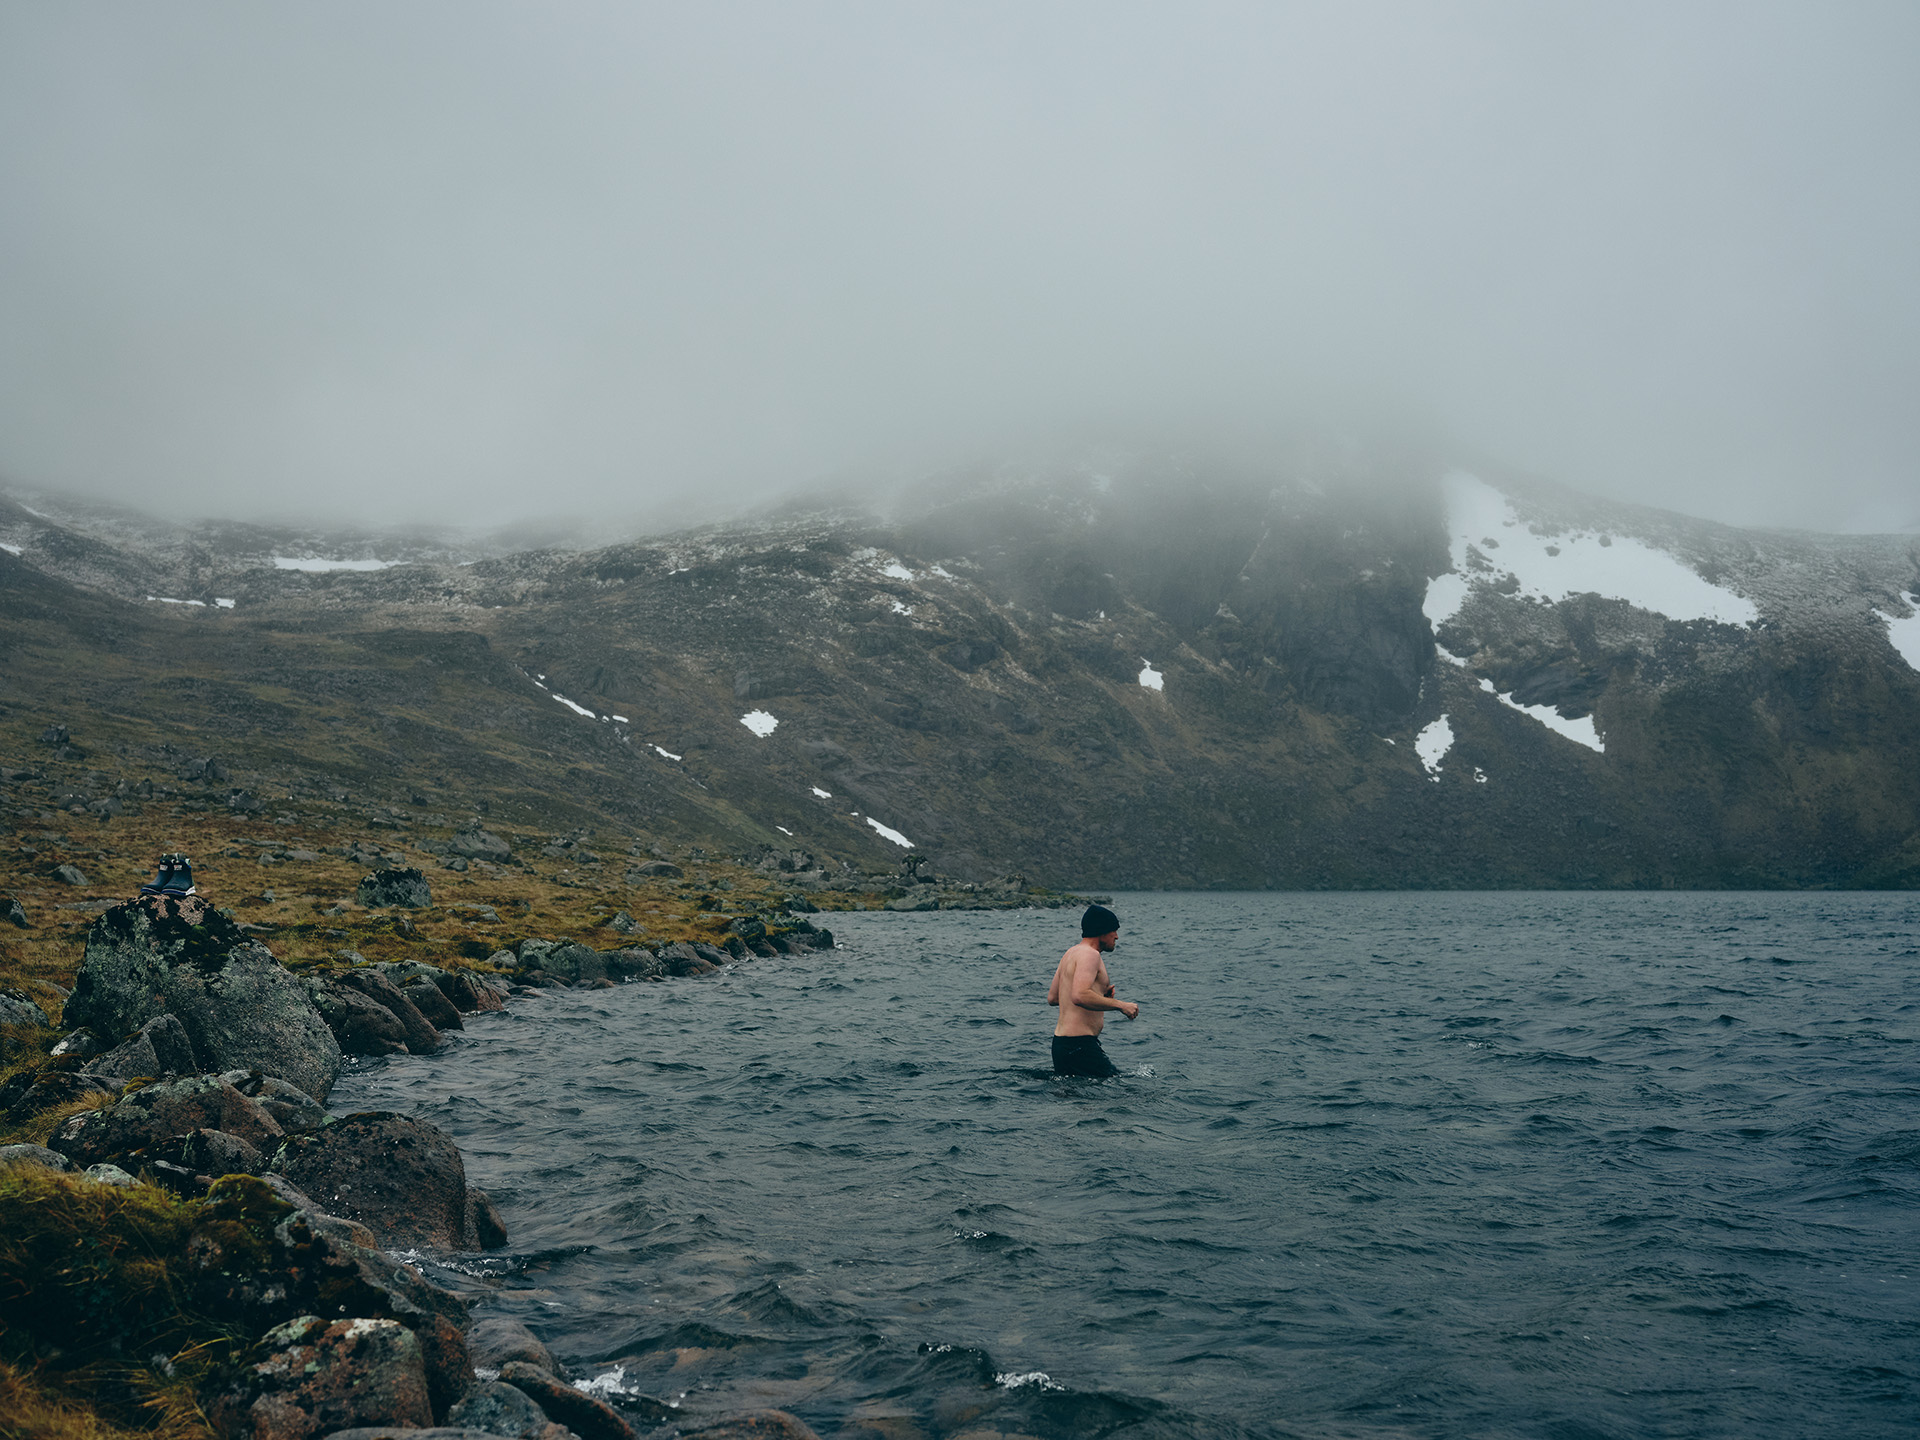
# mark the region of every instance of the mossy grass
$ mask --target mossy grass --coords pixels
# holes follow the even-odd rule
[[[111,1186],[22,1164],[0,1170],[0,1366],[1,1435],[110,1439],[129,1432],[180,1440],[211,1434],[197,1395],[242,1356],[253,1339],[196,1304],[192,1256],[212,1244],[229,1255],[261,1250],[285,1207],[251,1177],[229,1177],[202,1199],[182,1200],[154,1185]]]

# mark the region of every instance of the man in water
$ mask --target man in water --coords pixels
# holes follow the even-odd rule
[[[1138,1013],[1137,1003],[1117,1000],[1103,957],[1115,948],[1119,924],[1116,914],[1102,905],[1092,905],[1083,913],[1082,940],[1062,955],[1047,996],[1049,1005],[1058,1006],[1060,1013],[1051,1046],[1056,1074],[1104,1078],[1119,1073],[1098,1042],[1107,1011],[1118,1011],[1131,1021]]]

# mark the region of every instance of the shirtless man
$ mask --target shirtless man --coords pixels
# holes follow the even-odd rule
[[[1104,1078],[1119,1073],[1106,1055],[1098,1039],[1108,1011],[1117,1011],[1130,1020],[1138,1014],[1138,1004],[1117,1000],[1103,957],[1115,947],[1119,925],[1116,914],[1102,905],[1092,905],[1083,913],[1083,939],[1063,955],[1056,969],[1046,1000],[1060,1011],[1051,1047],[1056,1074]]]

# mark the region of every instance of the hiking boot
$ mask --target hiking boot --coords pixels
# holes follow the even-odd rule
[[[165,893],[165,888],[174,873],[174,856],[168,853],[160,858],[156,876],[154,880],[141,886],[139,892],[140,896],[153,896]]]
[[[175,854],[166,858],[172,862],[172,869],[161,878],[161,893],[171,897],[184,897],[196,894],[189,857],[183,854]]]

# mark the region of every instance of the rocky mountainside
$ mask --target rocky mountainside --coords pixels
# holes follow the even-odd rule
[[[872,868],[915,854],[964,879],[1018,872],[1051,884],[1122,887],[1909,885],[1920,881],[1920,563],[1913,537],[1839,537],[1739,530],[1504,477],[1409,464],[1361,478],[1166,461],[947,475],[861,504],[820,500],[723,526],[582,551],[236,528],[196,532],[103,513],[0,504],[0,730],[15,766],[66,765],[79,801],[100,800],[132,775],[169,775],[206,805],[267,808],[301,796],[390,813],[603,827],[735,850],[786,846]]]

